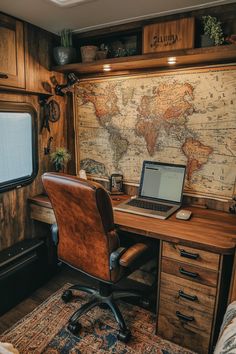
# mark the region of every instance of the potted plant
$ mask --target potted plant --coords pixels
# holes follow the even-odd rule
[[[55,168],[56,172],[60,172],[71,158],[71,156],[67,149],[63,147],[58,147],[55,151],[50,154],[50,159],[53,164]]]
[[[203,26],[204,34],[204,38],[202,35],[201,41],[201,45],[202,47],[212,45],[221,45],[224,41],[224,37],[221,25],[221,22],[215,17],[213,17],[209,15],[202,17]],[[207,43],[207,39],[208,37],[208,41]],[[210,43],[209,41],[210,38]]]
[[[63,29],[60,33],[61,46],[53,48],[53,52],[55,61],[58,65],[64,65],[72,62],[75,60],[76,52],[72,45],[72,31],[69,29]]]

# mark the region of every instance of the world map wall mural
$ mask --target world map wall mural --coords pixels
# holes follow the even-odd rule
[[[101,177],[107,177],[113,173],[123,173],[125,181],[138,184],[143,160],[153,160],[163,162],[186,164],[187,168],[185,192],[212,197],[231,198],[233,193],[236,173],[236,67],[229,66],[223,67],[199,69],[133,76],[81,81],[77,89],[77,118],[76,127],[79,150],[80,168],[85,169],[88,173]]]

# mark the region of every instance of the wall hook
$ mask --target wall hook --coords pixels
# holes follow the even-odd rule
[[[47,147],[44,147],[44,155],[48,155],[50,153],[51,149],[51,144],[53,139],[52,135],[51,137],[49,137],[47,145]]]

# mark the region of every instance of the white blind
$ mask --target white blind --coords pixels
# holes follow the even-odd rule
[[[32,147],[32,116],[28,113],[18,113],[0,112],[0,183],[2,183],[24,177],[31,176],[33,170]]]

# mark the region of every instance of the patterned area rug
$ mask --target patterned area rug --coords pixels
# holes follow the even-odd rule
[[[129,327],[132,333],[132,337],[128,344],[124,344],[116,339],[117,326],[110,311],[98,308],[95,308],[81,318],[82,329],[77,337],[67,330],[67,322],[72,313],[82,304],[88,300],[88,295],[81,292],[79,299],[74,299],[69,303],[65,304],[61,299],[61,295],[64,289],[68,288],[70,284],[66,284],[64,287],[50,297],[32,312],[26,316],[10,329],[0,336],[0,341],[5,342],[10,342],[19,350],[20,354],[38,353],[57,354],[100,354],[107,353],[130,354],[191,354],[192,352],[163,339],[155,335],[155,316],[150,312],[135,306],[122,302],[120,308]]]

